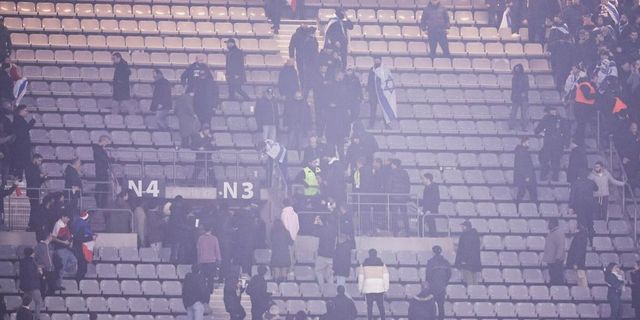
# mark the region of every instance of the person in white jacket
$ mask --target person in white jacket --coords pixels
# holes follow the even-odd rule
[[[296,261],[294,260],[295,254],[295,242],[300,229],[298,214],[297,214],[292,206],[291,200],[287,199],[283,199],[283,207],[280,218],[282,221],[286,230],[289,232],[293,243],[290,248],[291,261]]]
[[[378,308],[380,320],[385,320],[384,295],[389,290],[389,273],[387,267],[377,255],[377,251],[374,249],[370,249],[368,253],[370,255],[364,261],[361,266],[358,275],[358,284],[360,292],[365,295],[367,307],[368,320],[373,320],[373,303],[375,302]]]
[[[615,179],[611,174],[604,166],[603,162],[600,161],[596,162],[592,171],[587,178],[591,180],[598,186],[598,190],[594,191],[593,195],[597,206],[596,211],[596,219],[607,219],[608,204],[610,192],[609,189],[609,183],[620,187],[625,186],[626,182]]]

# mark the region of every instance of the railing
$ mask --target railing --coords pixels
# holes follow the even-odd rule
[[[637,248],[638,242],[637,236],[638,232],[638,201],[632,186],[630,183],[626,183],[623,189],[621,199],[621,209],[623,213],[627,213],[627,200],[626,193],[628,192],[631,198],[633,205],[633,216],[631,217],[633,221],[633,230],[634,244]],[[610,165],[616,164],[619,166],[622,176],[623,180],[629,182],[629,177],[624,166],[623,160],[620,157],[614,144],[613,135],[609,135],[609,155]]]
[[[4,219],[5,227],[9,230],[23,230],[27,228],[29,220],[31,208],[31,200],[36,200],[30,198],[27,194],[37,190],[39,197],[39,205],[42,200],[44,195],[59,192],[64,195],[65,200],[69,199],[72,193],[72,189],[39,188],[29,188],[19,187],[21,194],[19,197],[15,191],[10,195],[6,197],[4,201],[5,205],[3,219]],[[78,204],[82,208],[82,197],[79,197]]]
[[[145,166],[145,164],[151,163],[156,164],[169,162],[172,166],[171,178],[165,180],[176,184],[178,179],[178,165],[193,165],[195,171],[192,175],[195,179],[186,178],[191,182],[198,185],[207,186],[215,184],[216,177],[213,172],[214,166],[227,165],[231,165],[235,167],[235,180],[240,180],[240,173],[241,163],[252,163],[256,165],[262,165],[262,160],[258,151],[233,151],[227,150],[205,151],[200,151],[184,149],[176,150],[131,150],[115,149],[109,151],[113,156],[117,155],[119,162],[139,162],[141,169],[141,177],[148,177]],[[124,174],[123,172],[116,172],[116,174]],[[254,177],[257,177],[257,172],[254,172]]]
[[[381,235],[380,231],[387,233],[396,233],[395,231],[399,230],[412,234],[411,229],[413,220],[417,220],[417,236],[422,237],[427,235],[425,231],[427,225],[435,229],[437,218],[443,218],[447,220],[447,236],[451,236],[451,231],[449,226],[450,214],[441,214],[433,213],[423,214],[420,205],[420,199],[416,194],[388,193],[348,193],[346,203],[354,214],[355,235]],[[314,217],[330,214],[329,210],[317,207],[310,209],[299,209],[298,213],[301,217],[301,228],[312,223]],[[408,230],[401,230],[404,226],[402,228],[396,225],[406,218]],[[429,230],[429,236],[437,236],[436,230]],[[293,191],[298,190],[303,187],[299,185],[293,185]],[[293,192],[302,198],[301,192]]]

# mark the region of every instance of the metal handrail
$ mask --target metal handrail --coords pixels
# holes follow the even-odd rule
[[[132,233],[136,233],[134,228],[135,224],[135,218],[132,210],[128,209],[118,208],[88,208],[84,210],[92,213],[97,212],[108,212],[125,212],[129,213],[130,219],[130,226],[129,226]]]
[[[17,196],[15,192],[10,195],[4,200],[9,209],[5,211],[2,217],[6,226],[10,230],[15,230],[23,225],[19,221],[27,221],[30,214],[30,210],[25,212],[27,203],[29,203],[29,209],[30,207],[30,203],[33,199],[27,195],[27,191],[38,191],[38,200],[42,202],[42,194],[49,194],[57,192],[61,192],[65,199],[69,199],[73,189],[43,187],[39,188],[33,188],[18,186],[20,189],[23,196]],[[82,208],[82,197],[78,197],[78,205]],[[25,223],[24,227],[26,227]]]
[[[622,211],[626,213],[626,204],[627,200],[625,191],[628,191],[631,197],[634,206],[633,221],[633,228],[634,244],[637,248],[638,244],[637,238],[638,210],[638,201],[632,186],[628,183],[626,183],[623,188],[622,197]],[[624,164],[615,146],[613,139],[613,135],[609,135],[609,139],[610,151],[609,149],[610,164],[613,165],[615,159],[617,164],[619,165],[623,180],[629,182],[628,175],[625,168],[624,169]],[[614,158],[614,152],[616,156]]]

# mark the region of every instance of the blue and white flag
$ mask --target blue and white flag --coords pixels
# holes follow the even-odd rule
[[[604,4],[602,4],[602,9],[613,21],[617,26],[620,22],[620,15],[617,8],[617,1],[613,0],[609,0]]]
[[[28,85],[28,81],[25,77],[18,79],[14,84],[13,92],[15,99],[15,105],[19,105],[22,99],[26,93]]]
[[[376,77],[376,93],[379,103],[382,107],[385,123],[388,124],[397,119],[397,112],[396,95],[394,81],[391,72],[382,65],[373,70]]]

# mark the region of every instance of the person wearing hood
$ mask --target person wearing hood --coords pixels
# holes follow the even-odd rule
[[[589,242],[589,231],[584,225],[578,225],[578,232],[576,232],[572,240],[567,254],[566,265],[567,269],[575,270],[577,275],[578,285],[582,287],[588,287],[588,280],[586,274],[586,258],[587,246]]]
[[[618,320],[622,319],[622,293],[624,289],[625,285],[624,274],[620,267],[617,263],[611,262],[613,263],[609,263],[604,272],[605,281],[608,287],[607,297],[610,307],[611,313],[610,320]]]
[[[462,271],[464,282],[468,285],[473,285],[477,284],[477,276],[481,269],[480,249],[481,243],[480,237],[476,229],[472,227],[471,221],[467,220],[462,223],[463,231],[459,239],[456,255],[455,266]]]
[[[268,290],[268,286],[265,277],[268,270],[266,266],[260,265],[257,269],[257,274],[249,281],[245,292],[250,296],[251,304],[251,320],[263,320],[263,314],[268,311],[270,304],[272,294]]]
[[[565,285],[564,273],[564,269],[563,267],[565,259],[565,231],[559,224],[558,219],[553,218],[549,220],[548,225],[549,232],[545,239],[545,244],[542,261],[546,263],[549,270],[549,281],[550,285]]]
[[[440,2],[440,0],[430,0],[426,8],[423,9],[420,25],[421,29],[427,34],[429,47],[429,54],[433,59],[436,55],[436,50],[438,45],[440,45],[444,55],[448,57],[450,55],[447,37],[447,31],[450,25],[449,14],[444,6]]]
[[[347,51],[349,39],[349,35],[348,34],[349,30],[353,30],[354,26],[353,22],[348,18],[345,15],[344,9],[340,8],[335,10],[335,16],[330,19],[327,25],[325,33],[325,48],[330,47],[336,48],[339,52],[343,64],[340,69],[344,68],[347,58]]]
[[[363,261],[358,273],[358,289],[365,297],[367,308],[367,316],[368,320],[373,320],[373,307],[374,301],[377,306],[379,313],[380,320],[385,320],[384,294],[389,290],[389,272],[383,261],[378,257],[376,249],[370,249],[368,252],[368,257]]]
[[[204,61],[204,56],[197,56],[195,62],[189,66],[181,76],[181,81],[186,87],[186,94],[192,97],[193,109],[201,125],[210,125],[213,114],[213,110],[217,108],[219,103],[219,90],[209,66]]]
[[[281,98],[286,101],[294,98],[296,94],[300,89],[300,82],[299,78],[298,73],[295,66],[295,60],[292,58],[288,58],[284,65],[280,70],[278,76],[278,90]]]
[[[517,207],[522,200],[526,192],[528,190],[531,201],[537,202],[537,187],[535,170],[529,149],[528,137],[522,137],[520,143],[515,149],[514,169],[513,180],[514,184],[517,188],[516,203]]]
[[[426,281],[422,283],[422,287],[421,291],[417,295],[413,297],[409,303],[408,316],[408,320],[436,320],[438,316],[438,306],[435,301],[433,291],[432,293],[429,282]]]
[[[436,245],[432,249],[434,256],[427,262],[425,279],[430,285],[430,290],[438,310],[438,319],[444,319],[445,314],[444,304],[446,296],[446,290],[452,274],[451,266],[448,260],[442,256],[442,248]],[[479,249],[478,251],[478,262],[479,260]]]
[[[608,215],[609,197],[610,193],[609,188],[610,184],[615,186],[622,187],[626,184],[626,182],[615,179],[608,170],[604,167],[604,163],[598,160],[595,164],[591,173],[589,174],[588,179],[592,180],[598,187],[597,191],[592,192],[596,205],[596,219],[607,219]]]
[[[190,272],[186,274],[182,284],[182,299],[184,307],[187,312],[187,320],[193,320],[202,319],[204,314],[205,305],[209,303],[210,297],[210,293],[207,287],[205,278],[201,273],[198,264],[194,264],[192,267]]]

